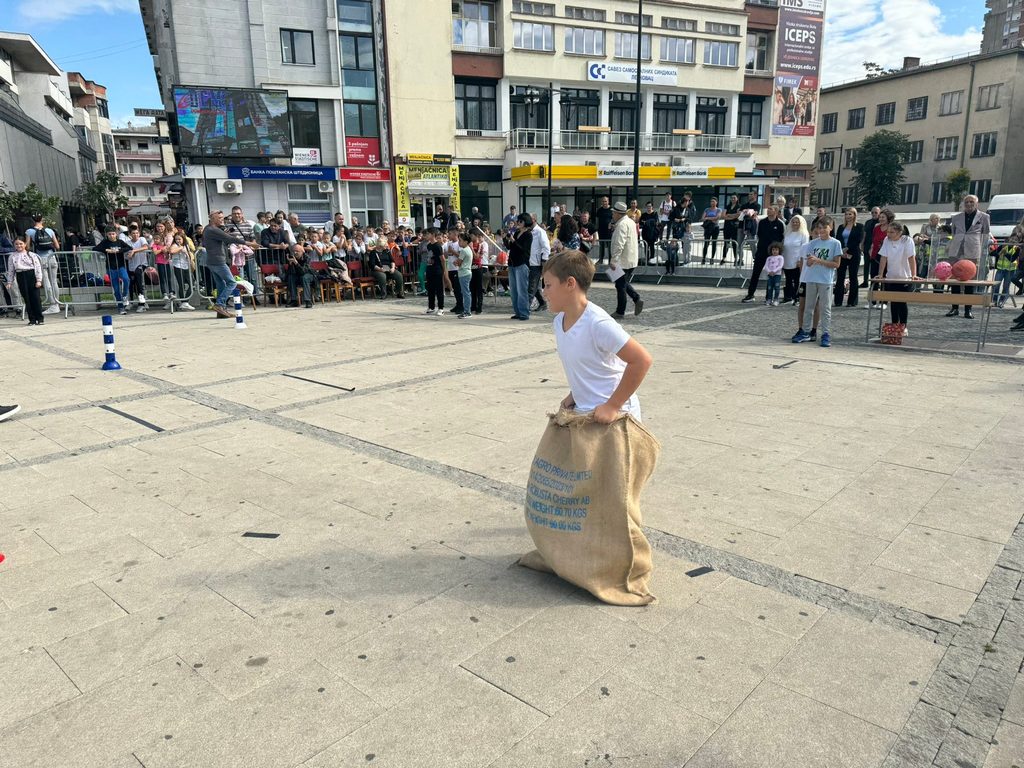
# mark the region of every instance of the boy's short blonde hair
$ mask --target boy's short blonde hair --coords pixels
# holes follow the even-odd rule
[[[565,250],[554,255],[544,264],[543,274],[550,272],[563,283],[570,277],[574,278],[581,291],[585,294],[591,286],[595,272],[595,268],[589,257],[581,251],[575,250]]]

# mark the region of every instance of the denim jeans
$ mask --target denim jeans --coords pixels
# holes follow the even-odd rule
[[[529,272],[528,264],[509,267],[509,281],[512,297],[513,310],[516,316],[530,318],[530,297],[528,292]]]
[[[770,302],[777,301],[779,297],[780,286],[782,277],[782,274],[769,274],[767,277],[766,300]]]
[[[1004,302],[1009,298],[1012,281],[1016,273],[1016,270],[1010,270],[1001,269],[996,270],[995,277],[996,286],[994,286],[996,293],[995,300]]]
[[[124,267],[112,270],[108,270],[108,275],[110,279],[115,299],[118,305],[119,309],[123,307],[123,300],[128,293],[130,284],[127,269]]]
[[[225,308],[236,287],[236,283],[229,267],[225,264],[209,265],[208,266],[217,291],[216,303]]]
[[[463,306],[464,314],[469,314],[471,311],[471,288],[472,272],[469,274],[459,274],[459,281],[461,292],[463,299]]]
[[[256,258],[248,258],[245,265],[246,279],[254,285],[254,295],[258,297],[263,297],[263,292],[261,280],[261,272]]]

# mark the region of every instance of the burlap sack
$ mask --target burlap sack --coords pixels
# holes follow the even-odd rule
[[[535,570],[551,572],[588,591],[606,603],[631,606],[648,604],[656,600],[646,586],[652,570],[651,549],[641,529],[640,493],[654,469],[661,446],[642,424],[626,414],[608,426],[595,422],[591,416],[563,410],[550,417],[531,466],[525,509],[526,524],[537,550],[522,557],[518,564]]]

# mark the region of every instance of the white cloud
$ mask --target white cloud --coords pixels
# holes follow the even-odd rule
[[[826,3],[826,27],[822,57],[822,85],[864,77],[863,61],[874,62],[886,68],[897,68],[902,66],[904,56],[915,56],[927,62],[977,51],[981,42],[981,29],[972,26],[957,35],[942,32],[942,9],[930,0],[831,0]]]
[[[34,0],[28,0],[20,3],[19,10],[23,19],[37,21],[62,21],[77,16],[95,13],[113,14],[118,13],[130,13],[136,16],[139,12],[138,0],[48,0],[41,2]]]

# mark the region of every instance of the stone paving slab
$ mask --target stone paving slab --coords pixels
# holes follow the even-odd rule
[[[793,313],[739,305],[734,293],[642,286],[649,311],[624,323],[656,356],[641,393],[645,416],[664,449],[642,504],[656,545],[653,590],[662,600],[641,610],[603,606],[570,584],[513,565],[532,545],[522,523],[522,486],[546,417],[566,391],[547,318],[510,325],[503,308],[469,321],[424,317],[419,302],[347,302],[310,311],[266,308],[248,315],[245,335],[205,314],[128,317],[118,323],[119,375],[99,372],[98,320],[88,315],[31,329],[0,324],[4,387],[24,405],[18,418],[0,426],[0,614],[0,752],[15,765],[64,766],[530,765],[865,766],[1014,764],[1020,739],[1024,544],[1019,505],[1024,366],[845,344],[863,311],[838,312],[835,348],[788,344]],[[915,337],[969,329],[914,312]],[[825,407],[807,402],[812,392],[842,392]],[[606,306],[612,294],[598,285],[593,298]],[[245,539],[246,530],[278,535]]]

